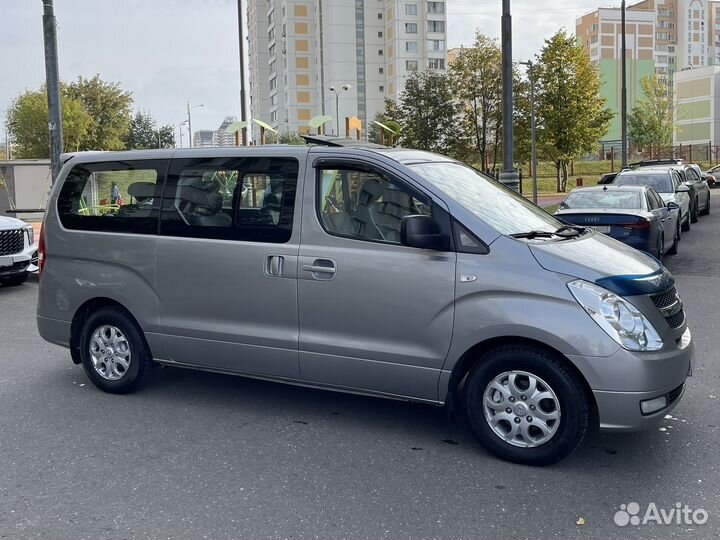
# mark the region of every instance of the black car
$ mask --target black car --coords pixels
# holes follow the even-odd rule
[[[646,252],[661,260],[664,253],[677,254],[680,234],[679,206],[671,202],[666,205],[661,197],[653,188],[646,186],[622,186],[604,185],[575,189],[568,194],[555,213],[556,217],[567,223],[592,228],[635,248]]]

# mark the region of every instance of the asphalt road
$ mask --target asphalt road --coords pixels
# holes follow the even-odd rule
[[[81,368],[72,364],[67,351],[46,343],[37,336],[34,319],[37,285],[0,289],[0,538],[98,539],[281,539],[448,538],[547,539],[708,538],[720,536],[720,382],[718,317],[720,301],[720,189],[712,213],[683,236],[679,255],[666,260],[686,305],[697,349],[697,366],[683,402],[657,429],[637,434],[596,436],[564,462],[545,469],[507,464],[489,455],[476,443],[463,422],[448,423],[444,411],[427,406],[325,392],[239,378],[173,369],[158,369],[140,392],[126,396],[105,395],[90,385]],[[671,510],[677,501],[710,514],[706,525],[615,525],[613,517],[620,505],[632,502]]]

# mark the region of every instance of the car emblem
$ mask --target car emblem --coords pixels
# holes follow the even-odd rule
[[[584,220],[588,223],[599,223],[600,219],[600,217],[588,217]]]

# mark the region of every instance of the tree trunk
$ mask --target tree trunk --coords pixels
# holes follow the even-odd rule
[[[562,163],[562,192],[565,192],[567,190],[568,176],[568,164],[567,160],[563,160]]]
[[[556,171],[556,189],[558,193],[561,192],[561,175],[560,173],[561,163],[560,159],[555,161]]]

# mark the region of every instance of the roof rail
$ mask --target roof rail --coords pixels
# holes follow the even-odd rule
[[[666,159],[661,159],[643,160],[638,162],[632,163],[629,166],[634,168],[637,167],[655,165],[671,165],[682,164],[684,160],[677,158],[668,158]]]
[[[323,135],[301,135],[307,144],[311,144],[332,147],[355,147],[380,149],[389,147],[374,143],[356,140],[351,138],[335,137]]]

